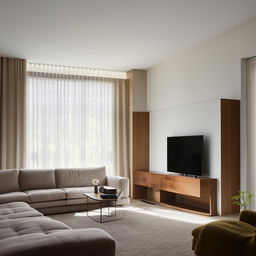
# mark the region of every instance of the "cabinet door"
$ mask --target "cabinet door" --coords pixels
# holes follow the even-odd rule
[[[151,174],[148,172],[139,171],[135,171],[134,176],[134,184],[137,185],[148,187],[151,187]]]
[[[188,195],[198,197],[200,197],[200,179],[198,179],[187,177],[177,176],[167,175],[163,175],[161,178],[161,187],[160,189],[165,191],[172,192],[180,194]]]

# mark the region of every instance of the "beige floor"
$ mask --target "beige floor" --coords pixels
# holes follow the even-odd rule
[[[169,255],[190,256],[194,255],[191,249],[192,237],[191,232],[196,226],[220,219],[224,217],[208,217],[184,212],[156,205],[147,204],[137,200],[133,200],[130,206],[118,207],[118,213],[122,218],[116,221],[100,224],[88,218],[85,212],[69,213],[49,216],[67,224],[73,228],[84,228],[95,227],[104,229],[116,239],[117,243],[117,256],[154,256]]]

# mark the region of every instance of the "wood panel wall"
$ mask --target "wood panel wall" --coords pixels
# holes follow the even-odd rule
[[[232,204],[231,200],[232,196],[236,195],[240,189],[240,100],[221,99],[221,182],[221,215],[226,215],[236,213],[238,213],[240,210],[238,206]]]
[[[149,170],[149,112],[133,112],[133,151],[132,155],[133,161],[132,166],[133,172],[139,170]],[[133,198],[146,198],[146,194],[147,192],[145,188],[136,186],[137,185],[133,185]]]

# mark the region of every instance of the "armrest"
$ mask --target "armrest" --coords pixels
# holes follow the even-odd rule
[[[256,212],[254,211],[246,210],[244,210],[240,213],[239,220],[245,222],[254,226],[256,226]]]
[[[107,185],[113,187],[115,187],[121,189],[123,192],[123,197],[129,197],[129,179],[125,177],[117,176],[107,176]]]

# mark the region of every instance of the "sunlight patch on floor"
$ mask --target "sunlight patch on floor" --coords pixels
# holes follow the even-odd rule
[[[216,218],[212,217],[203,216],[195,214],[188,213],[180,211],[169,209],[157,208],[150,207],[150,209],[140,208],[142,207],[137,207],[129,206],[131,207],[127,207],[119,209],[120,210],[130,211],[159,217],[163,218],[172,219],[178,221],[186,222],[196,224],[204,224],[217,220]]]
[[[108,216],[110,216],[108,215],[113,216],[115,211],[114,207],[110,207],[108,212],[107,208],[104,208],[102,211],[102,215]],[[89,215],[92,216],[99,216],[100,214],[100,212],[98,208],[97,210],[95,210],[89,211]],[[83,217],[87,216],[87,212],[77,212],[73,215],[76,217]],[[118,209],[117,210],[118,212]]]
[[[205,224],[220,219],[217,217],[210,217],[189,213],[180,211],[172,209],[165,209],[161,207],[161,208],[157,206],[134,206],[130,205],[132,206],[121,207],[117,207],[117,212],[125,211],[128,212],[132,212],[149,215],[178,221],[196,224]],[[87,216],[87,212],[78,212],[73,215],[76,217],[82,217]],[[99,215],[99,212],[90,212],[90,215]],[[114,210],[114,208],[110,208],[110,210]]]

